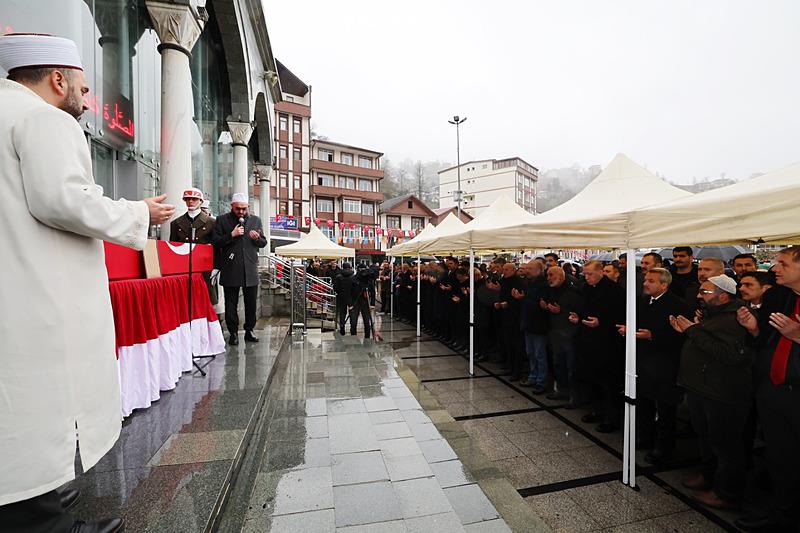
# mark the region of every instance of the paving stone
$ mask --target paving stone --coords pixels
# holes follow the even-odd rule
[[[272,517],[270,531],[285,533],[305,533],[312,531],[320,533],[335,532],[335,518],[333,509],[327,509],[318,511],[306,512],[277,516]]]
[[[446,512],[448,513],[437,514],[407,519],[405,521],[406,533],[463,533],[464,530],[458,517],[454,512]]]
[[[496,519],[499,515],[494,507],[486,496],[477,484],[471,484],[443,489],[454,510],[464,525]]]
[[[447,488],[460,485],[470,484],[475,482],[474,477],[470,474],[459,460],[454,460],[450,461],[445,461],[431,464],[430,468],[434,473],[438,482],[442,488]]]
[[[433,470],[423,455],[410,455],[389,457],[385,457],[384,459],[389,475],[391,481],[400,481],[417,478],[430,477],[433,475]]]
[[[402,512],[395,492],[390,482],[370,483],[333,487],[333,496],[335,508],[336,523],[337,527],[366,524],[378,522],[385,522],[402,518]]]
[[[413,437],[412,433],[408,425],[404,421],[402,422],[390,423],[373,426],[373,430],[376,436],[379,441],[384,440],[403,438]]]
[[[443,490],[434,478],[428,477],[396,482],[393,485],[398,498],[405,519],[421,516],[451,512],[452,508]]]
[[[445,440],[441,439],[437,440],[432,440],[419,443],[419,447],[425,457],[429,463],[432,463],[456,459],[457,455]]]
[[[334,486],[350,484],[363,483],[375,481],[388,481],[389,477],[381,452],[377,451],[367,452],[336,455],[332,456],[332,474]]]
[[[386,411],[372,412],[368,413],[370,420],[373,425],[378,425],[390,423],[403,422],[404,418],[399,410],[393,410],[391,411]]]
[[[386,440],[380,441],[380,448],[385,458],[392,458],[413,455],[419,455],[423,453],[419,445],[413,437],[405,438]]]

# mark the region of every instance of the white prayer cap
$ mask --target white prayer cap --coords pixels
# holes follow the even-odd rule
[[[40,68],[44,67],[67,68],[83,70],[82,64],[77,45],[69,39],[42,34],[12,34],[0,36],[0,67],[9,72],[17,68],[26,67]]]
[[[728,276],[723,274],[711,277],[707,280],[723,291],[735,295],[737,290],[736,282]]]
[[[248,194],[244,193],[234,193],[232,196],[231,203],[240,203],[249,204]]]

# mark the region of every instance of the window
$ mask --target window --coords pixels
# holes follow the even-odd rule
[[[332,162],[334,161],[334,153],[332,150],[324,149],[320,149],[322,148],[318,149],[318,156],[320,160]]]
[[[317,184],[321,186],[334,187],[334,179],[333,175],[323,174],[318,174],[317,179]]]
[[[293,133],[296,134],[301,134],[302,132],[302,123],[301,119],[297,118],[293,118]]]
[[[294,188],[298,190],[302,189],[302,180],[300,176],[294,176],[293,180]]]
[[[349,189],[356,190],[356,182],[355,178],[349,177],[339,176],[339,187]]]
[[[362,234],[361,227],[351,228],[345,226],[343,235],[345,238],[354,239],[362,239]]]
[[[522,202],[523,200],[523,193],[521,190],[517,190],[517,200],[518,202]]]
[[[407,203],[407,208],[409,209],[413,209],[413,202],[412,200],[408,200]]]
[[[279,204],[279,213],[282,215],[287,215],[288,213],[288,202],[282,200]]]
[[[279,115],[279,127],[281,131],[288,131],[288,117],[285,115],[280,114],[282,115]]]
[[[323,198],[316,198],[316,212],[333,212],[334,210],[333,203],[333,199]]]
[[[335,240],[335,231],[333,227],[330,227],[325,224],[326,225],[319,226],[319,228],[322,232],[327,237],[331,240]]]
[[[285,145],[280,145],[279,150],[279,158],[282,159],[287,159],[288,157],[288,147]]]
[[[293,214],[296,218],[300,219],[302,216],[302,202],[294,202],[293,205]]]
[[[373,165],[373,161],[372,158],[364,156],[359,156],[358,161],[358,166],[362,168],[369,168],[371,169]]]
[[[401,228],[401,216],[387,215],[386,220],[387,228],[397,229]]]
[[[366,202],[362,202],[361,209],[361,211],[362,215],[367,216],[373,216],[374,214],[374,204],[372,203]]]
[[[343,211],[347,213],[356,213],[361,214],[361,204],[360,200],[344,199],[343,202]]]
[[[367,238],[371,240],[375,240],[375,232],[374,227],[369,227],[366,232],[366,234]]]
[[[359,187],[358,187],[360,191],[365,191],[369,192],[373,191],[373,185],[372,180],[364,179],[359,179]]]
[[[279,176],[279,186],[282,188],[288,188],[288,175],[285,173],[281,173]]]
[[[293,147],[293,154],[294,160],[301,160],[302,158],[302,153],[301,148],[297,147]]]
[[[411,229],[415,230],[415,232],[420,231],[418,230],[424,229],[423,228],[425,224],[425,219],[422,217],[411,217]]]
[[[353,155],[349,153],[343,152],[340,155],[340,161],[342,164],[349,165],[353,165]]]

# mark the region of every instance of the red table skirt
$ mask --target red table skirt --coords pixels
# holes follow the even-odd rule
[[[181,374],[192,369],[192,355],[210,355],[224,352],[225,347],[223,334],[216,314],[210,301],[207,286],[201,274],[194,274],[192,278],[192,304],[191,323],[189,319],[188,297],[189,291],[188,274],[158,278],[115,281],[109,283],[116,332],[117,356],[119,363],[122,409],[123,416],[127,416],[134,409],[147,407],[160,396],[160,391],[174,389]]]

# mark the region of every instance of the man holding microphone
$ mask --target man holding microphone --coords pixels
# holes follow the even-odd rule
[[[244,328],[246,342],[259,342],[252,332],[256,322],[256,300],[259,281],[258,270],[258,249],[265,247],[267,243],[260,218],[249,213],[249,201],[246,193],[235,193],[232,197],[230,212],[217,218],[214,228],[212,240],[219,253],[220,283],[224,288],[225,302],[225,319],[230,336],[229,345],[238,345],[238,328],[239,324],[238,309],[239,294],[240,288],[244,295],[245,319]]]

